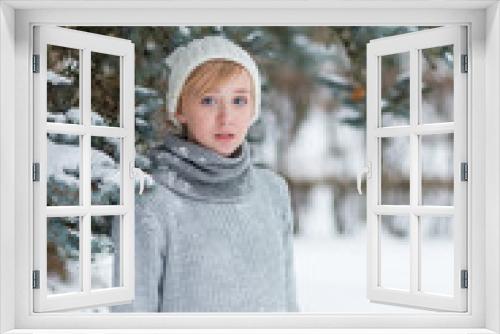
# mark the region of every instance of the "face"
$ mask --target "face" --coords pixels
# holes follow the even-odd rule
[[[176,116],[179,121],[187,126],[188,139],[213,150],[226,157],[232,154],[244,140],[252,118],[254,110],[254,103],[252,99],[250,91],[252,81],[248,71],[242,71],[241,73],[233,77],[225,83],[218,86],[200,96],[195,96],[191,95],[187,92],[181,95],[182,103],[179,112]]]

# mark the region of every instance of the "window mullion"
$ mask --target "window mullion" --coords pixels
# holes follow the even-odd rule
[[[82,171],[81,184],[83,196],[83,200],[84,214],[81,222],[82,226],[81,230],[82,236],[80,240],[81,252],[81,256],[80,260],[83,292],[91,292],[91,281],[90,258],[91,254],[90,243],[90,225],[91,221],[90,216],[91,194],[91,169],[91,140],[89,131],[91,120],[91,85],[90,50],[85,48],[82,55],[81,82],[81,88],[82,92],[81,97],[82,122],[84,129],[82,144]]]
[[[419,166],[418,137],[416,130],[418,123],[418,91],[419,85],[418,80],[419,76],[418,53],[418,49],[414,48],[410,50],[410,126],[411,130],[410,137],[410,211],[409,215],[410,231],[410,292],[413,294],[418,291],[419,279],[419,244],[418,221],[419,219],[414,210],[419,205]]]

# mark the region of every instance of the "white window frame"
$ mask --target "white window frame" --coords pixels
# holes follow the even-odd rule
[[[461,286],[462,271],[467,269],[467,198],[468,182],[461,180],[461,163],[467,163],[467,81],[470,72],[463,73],[462,55],[467,55],[467,30],[465,26],[446,26],[371,40],[367,47],[367,163],[371,177],[367,178],[367,227],[368,273],[367,292],[370,300],[425,308],[436,310],[445,310],[462,312],[467,310],[467,290]],[[449,122],[424,123],[420,121],[423,111],[421,105],[421,52],[426,49],[441,47],[450,44],[453,48],[453,119]],[[443,216],[452,218],[453,232],[452,272],[449,278],[451,282],[451,295],[441,295],[421,290],[422,264],[426,259],[422,259],[422,244],[421,219],[426,216],[430,217]],[[422,175],[420,152],[421,148],[420,139],[423,134],[452,134],[453,178],[453,204],[448,206],[424,205],[419,201],[422,195],[421,179]],[[384,286],[382,280],[382,251],[384,241],[380,239],[382,216],[401,215],[408,218],[408,256],[409,260],[408,273],[408,291]],[[409,117],[407,125],[382,125],[381,92],[380,84],[384,75],[381,65],[381,58],[386,56],[408,54],[409,94]],[[389,205],[381,201],[382,191],[382,145],[380,141],[384,138],[408,138],[408,150],[409,202],[405,205]]]
[[[134,205],[135,201],[133,164],[135,159],[134,74],[135,62],[134,45],[128,40],[51,26],[37,26],[34,30],[33,48],[35,54],[39,54],[39,72],[34,76],[33,89],[34,162],[39,163],[39,181],[33,184],[34,199],[40,199],[33,207],[35,218],[33,224],[34,237],[33,268],[39,272],[39,288],[34,289],[34,309],[38,312],[65,310],[115,302],[126,303],[134,299],[134,278],[135,258],[132,251],[134,247]],[[47,122],[47,52],[48,44],[78,50],[79,74],[79,106],[81,119],[79,124],[71,124]],[[47,272],[47,217],[77,217],[79,232],[79,282],[81,290],[63,294],[49,295]],[[78,205],[66,206],[47,206],[47,137],[48,133],[63,133],[79,136],[80,164],[79,190],[80,200]],[[91,229],[91,216],[107,216],[112,215],[118,217],[119,231],[118,244],[120,264],[119,286],[102,289],[91,289],[91,251],[90,247]],[[90,108],[91,94],[91,62],[92,52],[97,52],[118,57],[119,65],[119,127],[92,125]],[[94,135],[119,139],[120,205],[92,205],[90,184],[91,172],[91,139]]]
[[[291,0],[227,2],[223,0],[205,2],[194,0],[179,2],[148,0],[113,1],[105,0],[93,2],[4,0],[0,2],[0,271],[0,333],[48,333],[47,328],[66,328],[59,333],[75,333],[75,328],[93,328],[80,332],[105,333],[107,329],[140,328],[147,323],[149,328],[172,328],[159,332],[173,333],[175,328],[198,328],[199,333],[222,332],[216,328],[275,328],[274,333],[298,332],[292,328],[309,328],[303,332],[314,333],[314,328],[330,328],[329,333],[345,333],[347,328],[356,329],[356,333],[381,333],[372,328],[384,328],[383,333],[415,333],[417,328],[424,333],[498,333],[500,329],[500,230],[498,226],[500,219],[500,136],[499,132],[500,116],[500,9],[498,1],[429,1],[399,0],[395,1]],[[131,315],[37,314],[32,314],[31,268],[33,205],[29,200],[32,189],[31,170],[33,125],[30,111],[32,107],[31,44],[32,24],[85,25],[350,25],[425,25],[468,24],[470,29],[469,47],[471,60],[468,131],[471,135],[468,144],[470,154],[469,223],[468,253],[470,261],[468,312],[463,314],[445,312],[431,315],[401,314],[220,314],[209,315],[183,314],[135,314]],[[231,329],[226,333],[238,332]]]

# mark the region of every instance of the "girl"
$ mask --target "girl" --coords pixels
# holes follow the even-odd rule
[[[209,36],[190,42],[187,46],[178,48],[167,59],[171,72],[169,78],[168,113],[175,130],[167,133],[161,146],[154,150],[154,163],[157,167],[152,175],[156,185],[151,192],[137,198],[135,227],[136,275],[135,299],[132,304],[116,307],[120,311],[164,312],[215,312],[298,311],[295,294],[292,234],[293,220],[287,183],[284,178],[270,170],[253,166],[250,157],[250,148],[245,136],[250,125],[257,120],[260,112],[260,80],[256,65],[247,52],[222,36]]]

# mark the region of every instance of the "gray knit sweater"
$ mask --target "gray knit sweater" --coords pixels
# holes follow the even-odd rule
[[[257,167],[251,163],[249,146],[246,140],[231,157],[225,157],[211,150],[169,133],[163,144],[154,151],[156,170],[152,175],[157,185],[150,191],[136,196],[135,233],[136,285],[134,302],[126,305],[113,306],[111,311],[140,312],[270,312],[298,311],[296,300],[292,234],[293,220],[287,183],[280,175],[268,169]]]

